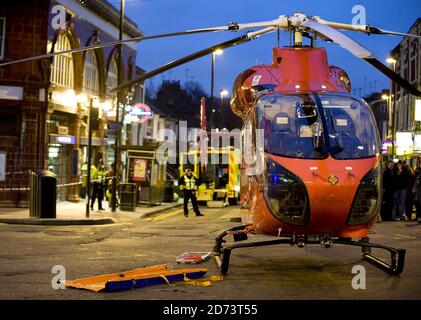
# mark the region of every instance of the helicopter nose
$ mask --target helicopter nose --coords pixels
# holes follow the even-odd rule
[[[349,176],[347,172],[341,172],[330,172],[326,177],[319,177],[319,183],[313,186],[315,191],[313,200],[311,204],[311,215],[310,219],[315,222],[318,221],[335,221],[343,223],[345,222],[350,211],[355,193],[358,187],[358,181],[353,177]]]

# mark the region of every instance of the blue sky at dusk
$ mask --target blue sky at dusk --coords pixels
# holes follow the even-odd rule
[[[421,14],[421,0],[372,0],[368,1],[342,0],[314,0],[272,0],[268,1],[234,0],[216,0],[212,1],[194,0],[126,0],[126,15],[131,18],[146,35],[172,32],[205,27],[226,25],[231,22],[245,23],[250,22],[272,20],[283,14],[290,15],[296,12],[302,12],[308,15],[315,15],[327,20],[347,23],[351,23],[354,16],[351,9],[356,5],[363,5],[366,10],[367,23],[384,29],[402,32],[406,32]],[[166,63],[215,44],[244,34],[247,31],[235,32],[221,32],[145,41],[138,44],[138,53],[137,64],[147,71],[151,70]],[[277,34],[272,33],[242,45],[225,50],[222,55],[216,57],[215,74],[215,95],[223,88],[231,90],[236,76],[245,69],[256,64],[270,64],[272,47],[277,45]],[[374,68],[336,45],[318,41],[318,45],[328,48],[328,59],[330,64],[338,65],[347,71],[357,95],[360,91],[363,95],[373,89],[376,80],[376,90],[389,87],[390,81]],[[167,72],[152,79],[154,86],[158,86],[163,79],[181,80],[183,82],[188,78],[199,82],[208,93],[210,92],[211,56],[207,56]],[[402,37],[373,35],[369,36],[353,32],[343,32],[373,52],[382,62],[386,59],[390,51],[401,41]],[[281,45],[289,45],[289,33],[281,33]],[[113,5],[119,8],[119,0],[109,0]]]

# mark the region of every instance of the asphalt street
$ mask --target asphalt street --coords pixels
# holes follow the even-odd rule
[[[51,282],[56,273],[52,273],[53,266],[60,265],[65,268],[67,279],[71,280],[84,277],[117,272],[158,264],[167,264],[178,268],[176,257],[186,251],[211,251],[214,244],[214,238],[225,229],[240,224],[231,220],[239,215],[238,207],[223,208],[203,208],[204,217],[196,217],[191,213],[187,219],[179,210],[167,212],[145,219],[131,219],[111,225],[99,226],[32,226],[0,224],[0,299],[136,299],[140,300],[157,299],[183,300],[200,299],[364,299],[421,299],[421,224],[404,222],[379,222],[370,232],[372,242],[408,249],[405,270],[399,277],[391,276],[361,259],[361,252],[359,248],[335,245],[327,250],[316,245],[299,248],[286,245],[233,250],[229,273],[223,280],[208,287],[195,286],[179,283],[175,286],[157,285],[134,290],[111,293],[96,293],[75,289],[53,289]],[[352,288],[352,268],[356,265],[362,265],[366,271],[366,288],[357,290]],[[216,263],[212,259],[199,265],[209,269],[208,275],[219,275]],[[262,240],[268,237],[255,235],[249,240]]]

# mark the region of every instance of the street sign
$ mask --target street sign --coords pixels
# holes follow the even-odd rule
[[[108,136],[116,136],[116,131],[111,129],[107,129],[109,130],[106,130],[105,134]]]
[[[110,123],[110,130],[120,130],[122,128],[122,124],[120,123]]]

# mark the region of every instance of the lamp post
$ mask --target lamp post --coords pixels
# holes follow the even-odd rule
[[[228,95],[229,91],[225,89],[221,89],[220,92],[220,110],[221,116],[223,116],[222,112],[223,108],[223,101],[224,97]]]
[[[392,107],[392,102],[391,100],[392,98],[390,94],[382,94],[381,98],[386,101],[387,110],[388,114],[388,118],[390,119],[389,126],[390,131],[388,132],[392,133],[393,129],[393,124]],[[385,137],[389,134],[387,132]],[[392,155],[392,161],[393,159],[393,153]],[[394,144],[392,141],[392,145]],[[393,137],[393,134],[392,135]]]
[[[397,83],[392,80],[392,92],[390,98],[391,99],[393,95],[393,99],[392,116],[391,130],[392,132],[392,160],[393,162],[395,151],[395,120],[396,100],[396,84]],[[390,57],[386,59],[387,63],[392,64],[393,66],[393,71],[396,72],[396,66],[397,60],[391,57]]]
[[[112,189],[111,206],[112,212],[116,212],[117,195],[116,197],[117,182],[117,178],[118,171],[117,173],[118,164],[117,166],[118,160],[118,148],[121,131],[121,129],[118,129],[115,136],[114,153],[113,180],[112,178]],[[118,63],[117,82],[119,86],[122,82],[122,69],[123,65],[122,60],[122,46],[120,43],[118,46]],[[121,0],[120,20],[119,27],[119,41],[123,40],[124,13],[125,4],[125,0]],[[118,92],[117,95],[116,113],[115,120],[116,123],[119,123],[119,112],[120,112],[119,108],[121,101],[122,92]]]
[[[217,50],[215,50],[212,54],[211,73],[211,92],[210,101],[211,115],[210,124],[211,130],[213,127],[214,113],[215,113],[213,97],[214,95],[214,82],[215,62],[215,56],[217,55],[221,55],[223,52],[223,50],[219,49]]]
[[[98,121],[98,119],[93,119],[93,113],[94,115],[93,109],[95,108],[99,108],[99,101],[93,98],[90,98],[89,104],[88,117],[88,152],[87,175],[87,193],[86,214],[86,218],[90,218],[90,199],[91,183],[90,179],[91,173],[91,169],[92,147],[92,132],[93,122],[94,120]],[[94,113],[97,114],[97,112]]]
[[[221,89],[220,92],[220,99],[221,97],[220,103],[222,109],[223,103],[223,98],[228,95],[228,91],[225,89]]]

